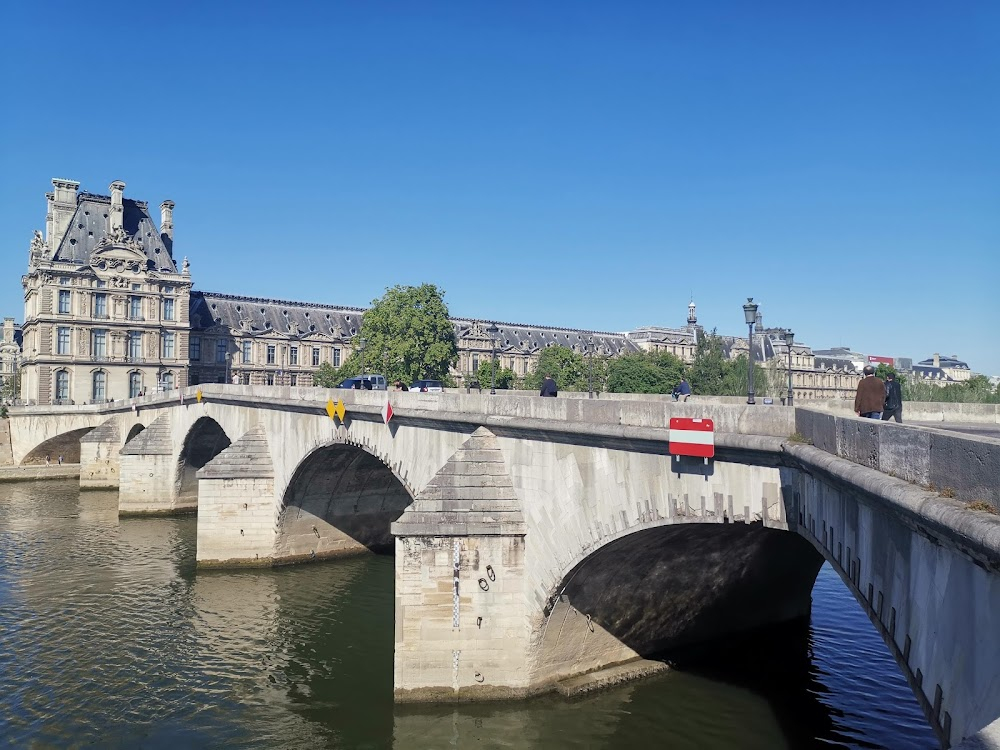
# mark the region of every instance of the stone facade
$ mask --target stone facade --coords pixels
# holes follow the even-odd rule
[[[37,230],[30,245],[28,271],[22,278],[25,301],[20,395],[27,401],[41,403],[90,403],[124,398],[156,390],[169,390],[187,384],[188,313],[191,283],[187,262],[179,271],[172,255],[172,201],[161,204],[161,227],[157,231],[145,202],[124,198],[124,182],[112,182],[109,196],[79,192],[79,182],[55,179],[53,192],[49,194],[45,236]]]
[[[114,400],[201,383],[311,386],[312,374],[322,362],[338,367],[355,351],[364,309],[194,291],[187,258],[178,268],[173,252],[173,201],[162,201],[159,230],[154,224],[145,202],[124,197],[124,182],[112,182],[107,196],[81,192],[76,181],[53,179],[53,192],[47,194],[46,232],[36,231],[30,245],[28,272],[23,278],[25,305],[19,394],[26,403],[89,403]],[[645,326],[621,333],[453,318],[459,355],[451,374],[459,385],[472,380],[477,369],[495,354],[499,366],[522,376],[531,372],[543,348],[557,345],[597,357],[615,357],[632,352],[669,353],[691,363],[703,332],[691,301],[684,327]],[[793,385],[797,399],[852,398],[859,374],[817,361],[808,346],[795,344],[792,353]],[[787,351],[778,329],[762,329],[755,334],[754,359],[780,373],[787,373]],[[4,373],[16,371],[20,333],[11,318],[5,325],[0,364]],[[730,358],[746,353],[746,338],[723,336]],[[366,372],[381,372],[387,364],[376,360],[366,363]]]

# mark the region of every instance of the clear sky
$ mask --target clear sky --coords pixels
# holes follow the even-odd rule
[[[616,331],[647,325],[683,325],[692,295],[702,324],[732,334],[745,333],[741,306],[748,295],[761,302],[765,324],[792,327],[800,341],[819,349],[845,344],[865,353],[918,358],[956,353],[976,370],[1000,375],[1000,7],[998,2],[565,2],[190,2],[103,4],[53,1],[8,3],[0,29],[0,213],[0,313],[23,317],[20,283],[33,229],[43,227],[51,177],[79,180],[86,191],[105,193],[112,179],[127,182],[126,196],[148,200],[157,222],[162,199],[175,200],[175,256],[189,256],[196,288],[227,293],[363,306],[394,284],[437,283],[455,315]]]

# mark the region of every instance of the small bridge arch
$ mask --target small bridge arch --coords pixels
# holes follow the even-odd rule
[[[275,560],[281,562],[328,558],[366,552],[389,553],[395,548],[390,526],[412,502],[413,494],[384,460],[363,446],[342,441],[334,441],[310,451],[296,467],[281,499],[275,546]]]
[[[36,465],[46,463],[47,458],[51,463],[56,463],[61,456],[64,463],[73,464],[79,464],[81,457],[80,439],[96,427],[83,427],[58,434],[45,440],[29,451],[21,461],[21,465]]]
[[[198,493],[197,471],[231,445],[231,440],[221,425],[213,417],[201,416],[195,420],[186,433],[177,460],[177,471],[175,481],[176,495],[181,504],[186,505],[190,504],[197,505]]]

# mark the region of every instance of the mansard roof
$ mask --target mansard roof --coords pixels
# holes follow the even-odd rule
[[[617,355],[638,349],[624,334],[580,329],[551,327],[517,323],[498,322],[464,318],[452,318],[458,338],[481,338],[488,342],[487,330],[491,323],[497,326],[497,342],[498,351],[517,350],[528,354],[549,346],[563,346],[584,354],[589,339],[593,338],[596,355]]]
[[[211,292],[192,291],[190,301],[190,316],[193,329],[202,330],[218,325],[250,334],[273,332],[284,335],[298,335],[323,334],[337,339],[349,338],[359,330],[364,309],[360,308],[230,295]]]
[[[92,255],[98,245],[109,233],[110,196],[81,192],[77,197],[77,207],[67,230],[53,256],[53,260],[88,265]],[[177,274],[177,269],[172,256],[172,240],[168,235],[161,235],[148,212],[148,203],[123,197],[123,226],[125,233],[139,244],[143,252],[152,263],[152,269]]]
[[[304,336],[320,334],[339,339],[350,338],[358,333],[365,309],[361,308],[231,295],[212,292],[191,291],[190,317],[193,330],[203,330],[216,326],[222,326],[251,335],[272,333]],[[548,346],[562,345],[584,353],[587,341],[592,337],[598,354],[616,355],[638,349],[624,334],[567,328],[558,328],[526,324],[497,322],[498,351],[517,350],[530,353]],[[452,317],[457,337],[488,339],[487,329],[492,321]]]

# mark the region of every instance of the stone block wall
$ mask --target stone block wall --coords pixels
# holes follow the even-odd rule
[[[528,693],[526,647],[528,631],[524,603],[524,536],[437,537],[415,536],[396,538],[395,647],[395,694],[397,701],[418,701],[516,697]]]
[[[274,546],[276,521],[273,477],[200,479],[198,485],[198,509],[197,558],[199,566],[224,565],[270,565]]]
[[[903,480],[923,486],[930,486],[966,502],[984,499],[1000,509],[1000,440],[971,436],[874,420],[796,408],[796,431],[812,441],[813,445],[827,452]]]
[[[176,496],[174,479],[176,471],[176,458],[163,454],[120,454],[119,514],[148,514],[152,515],[173,513],[196,509],[197,504],[182,505]]]
[[[80,452],[80,483],[81,489],[116,489],[119,485],[120,462],[118,452],[120,447],[117,442],[98,442],[94,441],[86,442],[81,441]]]

